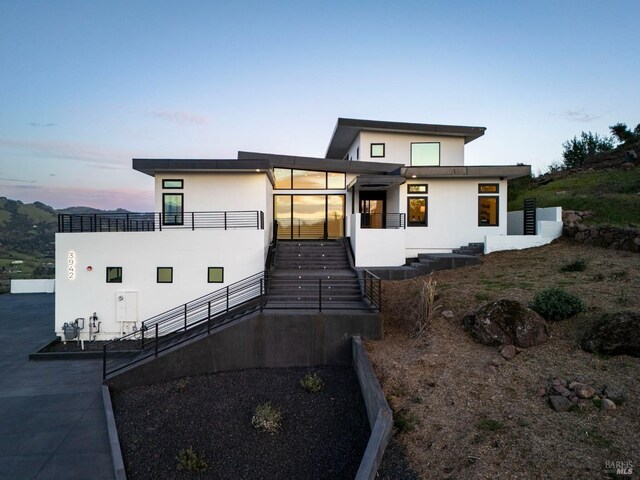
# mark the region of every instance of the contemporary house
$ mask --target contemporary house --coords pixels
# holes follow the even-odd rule
[[[447,253],[470,243],[482,246],[484,252],[541,245],[561,235],[560,209],[534,209],[533,231],[526,236],[523,212],[507,214],[507,180],[531,174],[529,165],[465,166],[465,145],[484,136],[485,128],[362,120],[339,118],[323,159],[240,151],[235,159],[133,159],[133,169],[155,178],[155,213],[135,213],[112,215],[64,215],[59,217],[59,232],[56,237],[56,331],[63,336],[62,325],[95,313],[99,320],[81,329],[81,339],[107,339],[138,330],[141,321],[208,293],[225,288],[266,269],[274,243],[341,240],[356,268],[401,266],[422,253]]]

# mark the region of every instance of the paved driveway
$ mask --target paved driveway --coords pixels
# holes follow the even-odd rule
[[[114,478],[101,394],[101,360],[89,360],[29,361],[27,356],[53,337],[54,317],[54,294],[30,294],[0,295],[0,479],[20,480],[24,479],[97,480]]]

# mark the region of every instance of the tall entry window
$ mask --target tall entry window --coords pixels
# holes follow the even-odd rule
[[[183,194],[165,193],[163,195],[163,225],[183,225],[184,220],[183,209]]]
[[[485,183],[478,184],[478,226],[499,226],[499,196],[495,195],[499,193],[499,184],[495,183],[491,184]],[[494,194],[494,195],[486,195],[488,194]]]
[[[278,224],[278,239],[284,240],[289,239],[309,239],[342,238],[344,234],[344,215],[345,195],[274,195],[274,217]]]

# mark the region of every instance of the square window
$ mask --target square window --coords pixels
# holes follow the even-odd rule
[[[106,267],[106,283],[122,283],[122,267]]]
[[[183,180],[181,179],[165,179],[162,181],[162,185],[163,189],[183,189]]]
[[[440,145],[439,141],[434,143],[411,143],[411,166],[440,166]]]
[[[173,281],[173,267],[157,267],[157,283],[172,283]]]
[[[478,226],[499,226],[498,205],[499,196],[478,196],[478,213],[479,217],[478,222]]]
[[[224,271],[223,267],[208,267],[208,283],[224,283]]]
[[[370,146],[370,156],[373,158],[381,158],[385,157],[385,143],[372,143]]]
[[[428,197],[411,197],[407,199],[408,225],[411,226],[428,226]]]

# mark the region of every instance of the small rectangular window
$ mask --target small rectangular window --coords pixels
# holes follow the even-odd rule
[[[478,224],[480,226],[499,226],[499,217],[498,215],[499,211],[498,207],[499,203],[499,196],[478,196],[478,213],[479,217]]]
[[[372,143],[370,146],[370,156],[373,158],[381,158],[385,157],[385,143]]]
[[[122,267],[106,267],[106,283],[122,283]]]
[[[328,172],[328,189],[346,189],[346,177],[345,173]]]
[[[428,197],[411,197],[407,199],[408,225],[411,226],[428,226]]]
[[[163,179],[162,182],[163,189],[183,189],[183,180],[181,179]]]
[[[427,194],[428,192],[428,185],[426,184],[412,184],[408,185],[408,193],[411,194]]]
[[[411,166],[440,166],[440,142],[426,142],[424,143],[411,143]]]
[[[157,267],[157,283],[173,283],[173,267]]]
[[[498,193],[499,191],[499,184],[482,184],[482,183],[478,185],[478,193]]]
[[[208,283],[224,283],[224,271],[223,267],[208,267]]]
[[[359,147],[357,147],[356,154],[356,158],[358,161],[359,157]]]

